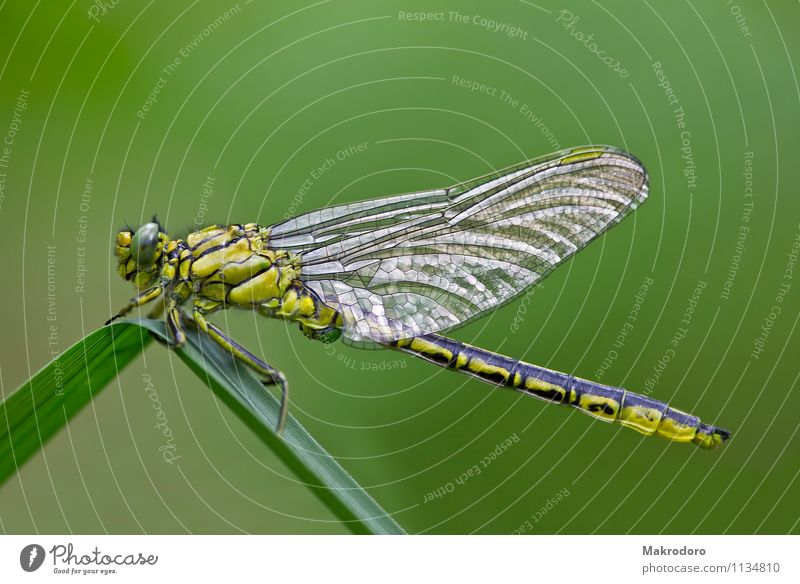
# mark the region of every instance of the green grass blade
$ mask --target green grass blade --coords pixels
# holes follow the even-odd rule
[[[400,534],[404,531],[303,427],[293,416],[289,414],[282,438],[275,434],[280,402],[245,368],[238,366],[235,360],[211,340],[194,330],[187,329],[187,344],[176,353],[215,393],[299,478],[353,533]],[[10,476],[75,414],[85,405],[138,354],[151,339],[151,334],[143,334],[145,329],[166,341],[165,327],[162,322],[143,319],[119,323],[97,330],[64,352],[58,360],[50,363],[0,404],[0,484]]]
[[[12,476],[21,465],[36,452],[82,408],[98,393],[132,360],[150,343],[152,337],[139,327],[121,324],[96,330],[62,353],[10,395],[0,403],[0,484]]]

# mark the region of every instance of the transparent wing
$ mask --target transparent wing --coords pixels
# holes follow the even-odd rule
[[[302,254],[302,279],[322,300],[339,311],[344,319],[343,337],[352,344],[383,343],[453,328],[511,299],[617,222],[647,198],[648,176],[640,162],[627,153],[608,147],[585,147],[557,153],[455,187],[387,197],[314,211],[272,226],[269,246]]]

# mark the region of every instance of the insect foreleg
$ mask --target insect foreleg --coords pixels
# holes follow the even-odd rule
[[[150,302],[158,298],[164,291],[164,287],[160,284],[142,292],[135,297],[121,310],[115,315],[106,321],[106,325],[116,320],[125,316],[134,309]]]
[[[276,432],[280,435],[285,424],[288,410],[288,383],[284,374],[257,357],[236,342],[215,325],[206,319],[201,307],[195,306],[193,315],[194,320],[200,328],[204,332],[220,346],[242,363],[252,369],[263,378],[264,385],[277,385],[281,392],[281,399],[279,417]]]

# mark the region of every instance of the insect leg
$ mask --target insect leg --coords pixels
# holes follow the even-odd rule
[[[157,285],[142,292],[135,297],[121,310],[105,322],[106,326],[115,320],[123,317],[135,308],[146,304],[159,297],[163,293],[164,289],[162,285]]]
[[[254,355],[231,338],[215,325],[207,320],[200,307],[195,306],[193,313],[194,320],[200,328],[204,332],[221,347],[242,363],[252,369],[262,377],[264,385],[277,385],[281,392],[281,399],[279,417],[276,431],[279,435],[284,427],[288,411],[288,383],[284,374]]]
[[[168,303],[167,310],[165,317],[167,326],[171,336],[171,348],[180,348],[186,343],[186,336],[181,323],[181,312],[174,300]]]
[[[164,312],[166,305],[166,299],[163,294],[154,305],[151,311],[147,313],[146,317],[150,319],[159,319]]]

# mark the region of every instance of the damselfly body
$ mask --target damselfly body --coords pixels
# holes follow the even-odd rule
[[[269,384],[277,384],[282,392],[281,424],[285,418],[288,386],[285,375],[231,339],[207,317],[229,307],[254,310],[265,316],[298,322],[305,335],[329,343],[339,338],[356,345],[377,345],[403,351],[447,368],[551,402],[571,406],[594,417],[679,442],[692,442],[707,450],[722,444],[731,434],[656,399],[553,371],[438,335],[507,303],[635,209],[648,195],[648,176],[640,161],[614,148],[592,146],[559,152],[454,187],[386,197],[313,211],[270,226],[255,224],[213,225],[180,239],[170,239],[157,220],[118,233],[115,248],[120,276],[134,283],[139,292],[114,318],[157,299],[164,303],[165,317],[174,347],[184,344],[184,306],[191,304],[191,319],[205,333]]]

